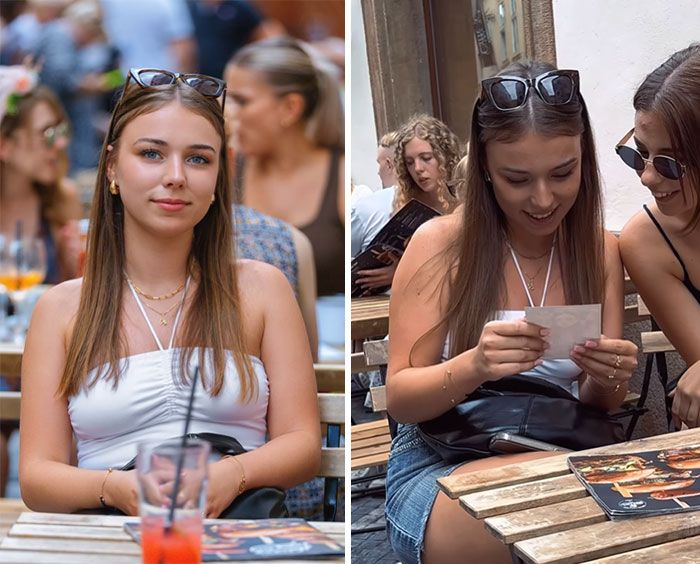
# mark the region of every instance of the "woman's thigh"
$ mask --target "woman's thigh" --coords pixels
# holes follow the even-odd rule
[[[470,516],[459,504],[459,500],[452,500],[440,490],[433,506],[426,526],[423,560],[424,564],[447,564],[454,563],[465,564],[472,563],[507,564],[511,563],[510,551],[484,528],[483,522]],[[468,462],[455,469],[450,475],[462,474],[478,470],[485,470],[523,461],[551,456],[558,453],[548,452],[532,452],[512,455],[500,455]]]

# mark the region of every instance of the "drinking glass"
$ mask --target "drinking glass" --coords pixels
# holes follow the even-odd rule
[[[42,239],[34,237],[25,237],[13,239],[0,235],[0,285],[4,286],[9,293],[14,309],[14,317],[11,324],[14,341],[19,343],[23,342],[31,314],[30,307],[26,300],[28,291],[45,279],[47,266],[46,249]]]
[[[141,523],[141,544],[144,564],[159,563],[163,564],[200,562],[203,527],[202,517],[205,509],[207,482],[207,466],[210,449],[209,442],[189,439],[183,449],[180,439],[159,443],[145,442],[138,444],[137,467]],[[181,468],[171,528],[166,527],[170,514],[172,494],[175,485],[179,459],[181,459]]]

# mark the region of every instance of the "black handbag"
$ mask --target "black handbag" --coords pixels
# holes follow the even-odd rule
[[[219,515],[219,519],[260,519],[288,517],[288,511],[285,505],[285,492],[279,488],[271,487],[260,487],[247,490],[237,496],[229,506]],[[212,450],[222,455],[235,456],[246,452],[237,439],[216,433],[191,433],[186,435],[187,439],[197,439],[209,442]],[[123,514],[117,508],[104,508],[87,511],[91,513],[104,512]],[[135,468],[136,458],[134,458],[118,470],[127,471]]]
[[[495,454],[489,449],[491,438],[498,433],[506,432],[530,438],[573,450],[582,450],[621,442],[625,440],[622,424],[606,412],[584,404],[561,387],[537,377],[517,375],[492,382],[486,382],[451,410],[431,420],[418,424],[418,431],[423,440],[445,460],[450,463],[486,457]]]

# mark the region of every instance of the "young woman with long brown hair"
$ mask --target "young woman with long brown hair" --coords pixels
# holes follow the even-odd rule
[[[65,512],[108,505],[132,515],[138,511],[134,471],[117,471],[134,456],[138,440],[166,440],[181,434],[195,364],[200,374],[190,431],[213,432],[235,437],[250,452],[210,463],[206,515],[215,517],[233,501],[241,487],[290,486],[314,476],[320,459],[320,433],[311,357],[303,323],[291,289],[281,273],[269,265],[234,259],[230,187],[227,176],[224,124],[221,103],[225,84],[215,78],[150,71],[131,71],[123,99],[118,103],[102,150],[91,216],[85,277],[56,286],[41,298],[33,315],[23,359],[20,482],[24,500],[32,509]],[[71,463],[71,436],[77,441],[77,467]]]
[[[620,240],[620,248],[625,266],[653,316],[689,367],[678,382],[671,406],[672,419],[678,428],[684,423],[691,427],[700,426],[700,152],[700,44],[695,44],[674,54],[646,77],[635,94],[633,102],[635,113],[634,127],[617,146],[617,152],[626,164],[636,170],[642,183],[654,195],[654,202],[633,217],[624,228]],[[625,145],[632,135],[637,149]]]
[[[484,530],[482,524],[437,490],[436,479],[445,475],[495,467],[543,455],[536,453],[496,456],[459,464],[447,464],[418,434],[416,424],[442,415],[485,382],[521,373],[543,378],[575,394],[584,403],[610,410],[622,403],[638,354],[634,344],[622,339],[622,270],[615,238],[603,230],[600,187],[592,132],[585,105],[578,91],[578,73],[533,63],[513,65],[483,84],[483,92],[474,111],[467,162],[459,167],[467,171],[457,192],[464,203],[455,213],[429,221],[415,233],[400,263],[393,284],[390,311],[390,353],[387,383],[387,411],[400,422],[388,466],[386,514],[390,541],[403,562],[511,562],[507,549]],[[542,360],[547,331],[524,320],[523,309],[529,305],[562,305],[602,303],[602,338],[573,348],[570,359]]]

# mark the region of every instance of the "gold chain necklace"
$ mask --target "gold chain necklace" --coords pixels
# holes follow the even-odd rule
[[[137,293],[145,298],[150,300],[157,301],[164,300],[172,297],[178,294],[185,287],[185,281],[181,284],[174,290],[160,296],[155,296],[145,293],[125,274],[127,280]]]
[[[160,316],[160,324],[167,327],[168,321],[164,318],[171,312],[181,304],[177,302],[174,304],[164,312],[158,310],[146,303],[142,303],[145,307],[156,313]]]
[[[527,280],[527,284],[526,284],[528,288],[531,292],[534,291],[534,285],[536,277],[539,275],[543,268],[545,263],[543,262],[538,269],[535,274],[531,276],[526,272],[523,269],[523,272]]]

